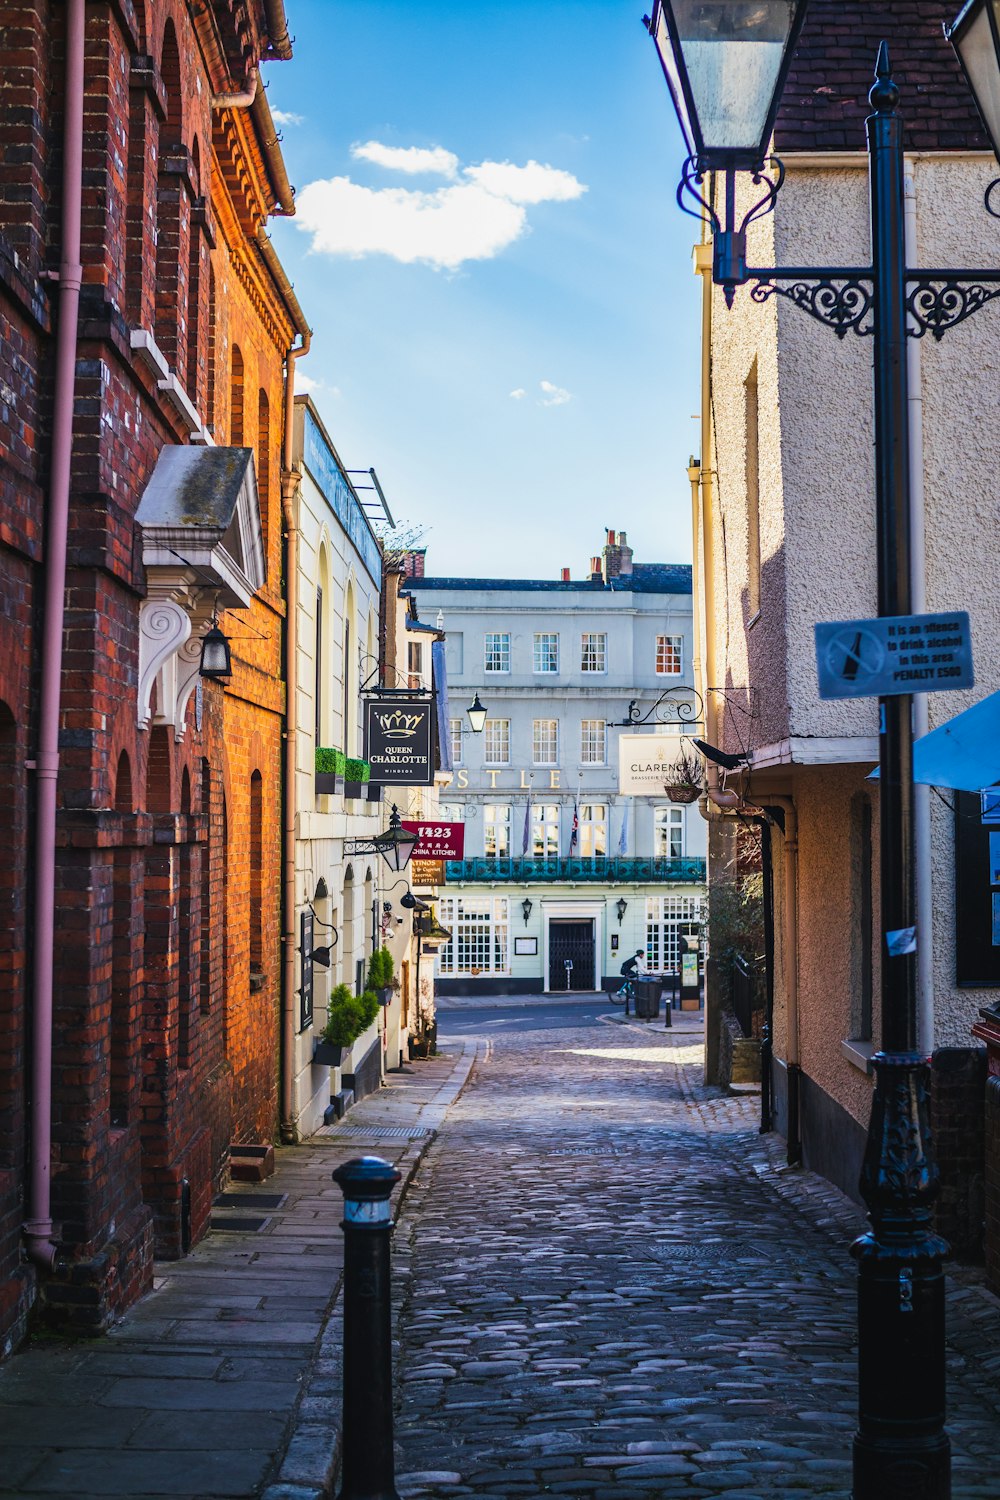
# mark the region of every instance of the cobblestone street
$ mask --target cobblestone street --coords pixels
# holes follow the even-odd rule
[[[593,1012],[560,1017],[528,1008],[498,1010],[480,1031],[491,1043],[416,1176],[397,1231],[395,1258],[403,1406],[397,1426],[399,1491],[405,1497],[557,1495],[605,1500],[642,1496],[804,1497],[848,1494],[856,1404],[855,1279],[847,1247],[863,1221],[856,1207],[817,1177],[784,1169],[780,1142],[757,1135],[758,1099],[724,1098],[700,1085],[700,1036],[693,1030],[599,1020]],[[993,1459],[1000,1427],[996,1376],[1000,1363],[998,1306],[975,1272],[959,1272],[949,1294],[950,1410],[956,1497],[1000,1495]],[[473,1034],[476,1023],[455,1010],[441,1017],[443,1036]]]

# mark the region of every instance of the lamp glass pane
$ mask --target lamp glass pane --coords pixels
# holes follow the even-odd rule
[[[750,151],[767,149],[765,137],[788,43],[796,17],[796,0],[675,0],[673,11],[696,117],[695,140],[700,149]],[[661,13],[657,42],[663,56],[660,35],[667,37]]]
[[[969,80],[995,152],[1000,156],[1000,68],[995,37],[1000,34],[1000,0],[987,0],[974,10],[960,32],[956,29],[951,38],[959,54]],[[993,12],[993,26],[990,17],[991,8]]]

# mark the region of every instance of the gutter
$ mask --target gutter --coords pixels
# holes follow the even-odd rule
[[[276,195],[276,203],[271,211],[274,215],[287,217],[295,214],[295,191],[290,183],[280,147],[280,138],[271,113],[265,90],[259,89],[251,103],[251,113],[258,132],[269,176]]]
[[[41,667],[39,732],[35,767],[37,776],[34,899],[31,1135],[29,1170],[29,1213],[24,1225],[27,1254],[33,1262],[51,1270],[58,1250],[51,1213],[53,989],[57,782],[59,766],[59,730],[76,361],[82,276],[81,245],[85,0],[66,0],[66,61],[64,91],[64,149],[61,206],[61,246],[53,407],[49,506],[45,536],[45,585]]]
[[[264,0],[264,6],[271,50],[271,54],[278,60],[288,61],[292,59],[292,42],[289,36],[283,0]]]

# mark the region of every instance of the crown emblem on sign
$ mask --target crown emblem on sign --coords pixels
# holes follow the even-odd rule
[[[386,738],[401,738],[412,737],[416,732],[421,720],[421,716],[404,714],[400,709],[389,713],[381,713],[376,716]]]

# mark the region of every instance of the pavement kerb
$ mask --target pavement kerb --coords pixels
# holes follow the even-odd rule
[[[332,1500],[340,1462],[341,1450],[341,1406],[343,1337],[342,1277],[338,1277],[289,1427],[274,1477],[264,1487],[258,1500]],[[408,1144],[395,1164],[402,1177],[393,1194],[393,1217],[397,1225],[408,1190],[449,1109],[462,1094],[486,1045],[467,1039],[452,1071],[429,1103],[418,1109],[412,1123],[426,1127],[426,1134]],[[364,1105],[363,1100],[344,1122],[350,1124]],[[324,1389],[333,1385],[336,1395]]]

